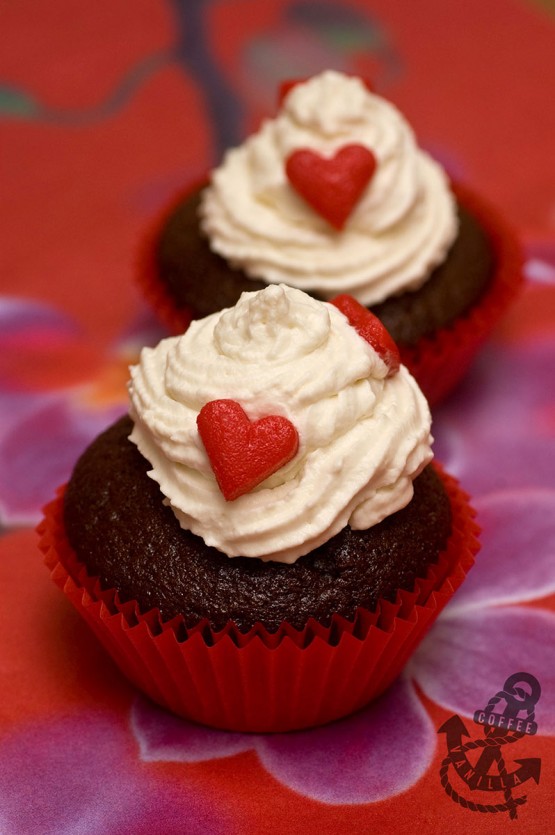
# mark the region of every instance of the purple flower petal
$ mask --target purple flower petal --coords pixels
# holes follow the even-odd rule
[[[435,731],[411,684],[406,679],[400,679],[379,700],[355,715],[322,728],[286,734],[266,735],[247,735],[214,730],[193,724],[174,716],[141,697],[137,698],[132,710],[131,724],[144,761],[165,761],[196,762],[235,755],[254,748],[266,769],[283,784],[309,797],[328,803],[362,803],[382,799],[401,792],[415,783],[425,771],[432,759],[435,743]]]
[[[427,696],[450,711],[469,717],[485,706],[491,697],[501,690],[507,678],[514,673],[525,671],[535,676],[543,689],[536,711],[538,733],[555,734],[555,614],[535,608],[500,607],[439,619],[413,657],[409,668]]]
[[[481,540],[482,548],[477,557],[475,566],[451,603],[445,610],[442,617],[457,615],[468,607],[533,600],[555,593],[555,491],[529,489],[491,494],[475,501],[474,505],[478,512],[478,522],[482,528]]]
[[[36,332],[42,333],[45,329],[55,334],[63,333],[69,335],[75,335],[79,332],[77,325],[67,314],[52,306],[35,301],[0,296],[0,337],[5,337],[13,333]]]
[[[528,259],[525,265],[525,273],[528,280],[550,283],[555,283],[555,243],[551,240],[529,242],[526,248],[527,249]],[[547,277],[542,269],[540,275],[538,276],[535,268],[542,263],[544,270],[553,270]]]
[[[326,803],[343,804],[365,803],[380,800],[402,792],[414,784],[429,766],[435,747],[435,729],[409,682],[402,677],[378,700],[362,711],[348,718],[317,729],[281,735],[257,737],[256,748],[262,762],[269,772],[286,786],[306,796]]]
[[[543,284],[551,284],[555,285],[555,266],[546,261],[541,258],[530,258],[527,262],[525,268],[525,273],[528,280]]]
[[[35,403],[35,409],[3,434],[0,441],[0,460],[4,461],[0,474],[0,516],[6,524],[34,523],[39,519],[41,507],[53,497],[55,489],[66,481],[78,456],[92,439],[115,417],[115,409],[88,411],[75,409],[63,398],[45,397]]]
[[[471,494],[478,495],[513,487],[554,487],[553,473],[555,468],[555,421],[552,398],[554,342],[550,339],[516,347],[503,346],[502,350],[491,345],[483,352],[472,372],[457,391],[434,414],[435,453],[447,470],[458,477]]]
[[[132,729],[139,744],[141,759],[145,761],[176,761],[193,763],[230,756],[253,749],[253,736],[216,730],[189,722],[164,710],[148,700],[139,696],[135,701],[131,714]]]
[[[175,835],[183,832],[183,821],[187,820],[187,833],[229,832],[231,824],[228,811],[218,807],[218,800],[182,778],[177,786],[171,781],[163,781],[136,761],[133,743],[123,721],[117,717],[94,712],[87,712],[20,728],[4,738],[0,745],[0,795],[2,799],[0,818],[1,831],[47,835],[71,833],[134,835]]]

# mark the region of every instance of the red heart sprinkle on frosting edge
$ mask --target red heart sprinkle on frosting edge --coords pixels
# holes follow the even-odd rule
[[[353,328],[372,346],[386,364],[388,368],[388,377],[392,376],[398,372],[401,363],[399,350],[395,342],[381,321],[369,310],[348,294],[340,294],[329,301],[344,314]]]
[[[312,149],[303,148],[293,151],[286,160],[285,169],[287,178],[294,189],[314,210],[336,229],[340,231],[355,207],[375,172],[377,163],[374,154],[365,146],[354,143],[342,147],[331,157],[324,157]]]
[[[239,403],[230,399],[221,399],[208,402],[203,406],[197,417],[197,427],[219,487],[225,499],[230,502],[251,490],[290,461],[298,452],[299,440],[297,429],[286,417],[270,414],[252,422]]]

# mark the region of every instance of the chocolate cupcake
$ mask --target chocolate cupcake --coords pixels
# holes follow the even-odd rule
[[[131,412],[100,436],[81,457],[65,491],[47,511],[40,541],[54,576],[129,677],[156,700],[182,715],[216,726],[245,730],[283,730],[325,722],[354,710],[385,689],[468,570],[477,547],[471,509],[452,480],[431,464],[430,414],[426,402],[380,322],[350,297],[340,297],[334,306],[282,285],[243,295],[235,307],[193,323],[184,335],[164,340],[154,349],[144,349],[130,377]],[[295,679],[296,697],[284,704],[281,688]],[[321,684],[323,697],[315,706],[309,695]]]
[[[334,614],[353,620],[359,606],[374,611],[380,598],[393,602],[399,588],[412,588],[417,578],[426,574],[431,555],[440,555],[451,534],[451,508],[442,480],[430,464],[414,481],[414,495],[408,505],[367,530],[353,530],[350,525],[291,565],[242,557],[231,559],[196,535],[181,528],[171,508],[161,502],[158,485],[146,475],[150,466],[130,441],[132,420],[127,416],[108,429],[87,450],[77,464],[64,498],[64,522],[70,544],[105,588],[118,588],[122,600],[136,600],[142,612],[156,608],[164,621],[182,615],[189,627],[206,618],[212,630],[219,631],[231,621],[244,633],[259,623],[273,633],[285,622],[301,631],[311,618],[328,627]],[[99,549],[98,531],[102,531],[102,545]],[[113,508],[119,508],[115,523]]]
[[[462,187],[450,184],[441,167],[417,146],[410,127],[392,105],[369,90],[361,80],[330,71],[288,89],[278,117],[268,121],[240,147],[229,151],[205,188],[192,189],[169,208],[157,225],[141,264],[141,277],[145,291],[167,322],[181,330],[189,320],[235,304],[241,292],[283,282],[326,300],[347,292],[378,315],[400,347],[403,359],[432,403],[453,388],[521,282],[520,253],[514,237],[491,207]]]

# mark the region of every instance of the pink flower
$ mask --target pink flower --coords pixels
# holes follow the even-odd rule
[[[0,298],[0,459],[4,463],[0,472],[0,520],[4,525],[33,524],[39,520],[41,507],[51,498],[57,486],[66,481],[78,456],[92,439],[127,408],[126,383],[129,363],[136,358],[140,346],[148,341],[156,342],[161,334],[146,323],[137,322],[107,354],[98,350],[98,346],[84,336],[66,314],[40,303]]]

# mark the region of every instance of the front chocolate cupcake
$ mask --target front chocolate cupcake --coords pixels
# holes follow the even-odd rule
[[[122,419],[93,443],[80,459],[63,497],[48,510],[41,544],[65,588],[130,678],[158,701],[185,716],[222,727],[256,730],[279,730],[321,723],[354,710],[387,687],[467,570],[477,548],[471,511],[453,482],[432,466],[429,407],[378,320],[351,298],[342,296],[335,304],[321,303],[298,290],[279,285],[243,295],[236,306],[193,323],[186,333],[144,350],[130,377],[131,418]],[[338,694],[329,672],[338,664],[346,677],[357,674],[362,656],[374,673]],[[275,676],[305,682],[294,704],[280,705]],[[215,674],[225,686],[224,704],[199,698]],[[312,709],[308,695],[319,675],[328,694]],[[320,670],[314,671],[314,654],[324,647]]]
[[[268,121],[240,147],[229,150],[204,191],[191,193],[164,217],[142,274],[153,301],[172,323],[191,316],[202,316],[235,303],[242,291],[282,282],[328,300],[340,293],[349,293],[381,319],[399,345],[405,361],[433,402],[439,399],[454,385],[521,280],[518,248],[498,217],[467,189],[452,188],[441,166],[418,147],[411,129],[397,109],[369,90],[362,81],[330,70],[288,90],[277,118]],[[438,356],[443,353],[444,361],[438,380]]]

